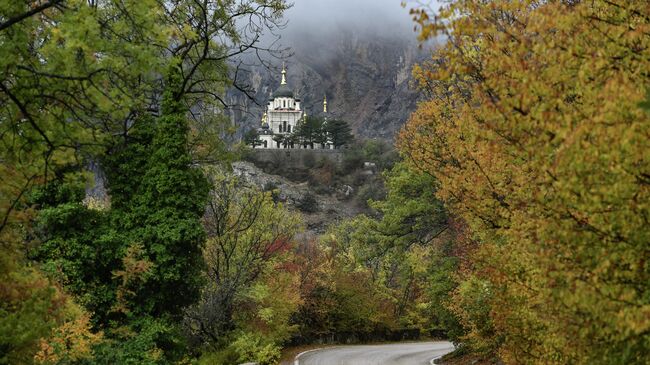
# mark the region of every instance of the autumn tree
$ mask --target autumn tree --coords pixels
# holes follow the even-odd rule
[[[403,163],[399,163],[391,170],[385,172],[384,177],[387,194],[384,199],[369,202],[374,211],[372,215],[363,215],[332,226],[316,247],[306,247],[299,251],[306,261],[303,287],[304,303],[295,317],[302,328],[301,335],[306,336],[329,335],[346,331],[369,335],[385,331],[407,329],[428,333],[434,329],[436,334],[448,333],[455,342],[463,331],[456,316],[444,307],[456,286],[453,276],[458,264],[454,250],[455,229],[450,227],[448,215],[440,200],[435,197],[436,189],[435,179],[427,174],[413,169]]]
[[[225,348],[232,334],[238,327],[237,317],[247,316],[242,309],[259,300],[269,302],[267,311],[276,310],[275,315],[280,315],[280,308],[271,302],[264,292],[274,281],[282,291],[295,285],[282,286],[280,281],[284,277],[287,281],[292,279],[283,276],[282,271],[278,269],[283,257],[291,252],[293,236],[299,231],[301,224],[299,217],[273,201],[271,192],[263,192],[217,170],[212,170],[212,189],[204,222],[208,238],[203,253],[206,264],[205,274],[208,280],[199,303],[186,312],[186,323],[192,334],[200,343],[210,343],[215,350]],[[272,336],[267,334],[272,341],[286,340],[286,334]],[[288,322],[290,311],[285,313],[283,318]],[[282,326],[280,322],[275,326],[268,326],[276,330]],[[259,320],[268,321],[273,320],[271,316]],[[249,322],[254,323],[255,319],[249,318]],[[290,295],[282,300],[289,300]]]
[[[470,332],[464,340],[476,350],[499,355],[506,363],[647,364],[650,322],[646,321],[650,272],[648,242],[648,162],[650,116],[639,107],[646,94],[650,64],[648,60],[650,9],[645,1],[540,2],[472,1],[458,0],[443,6],[435,17],[430,9],[416,9],[413,14],[421,29],[421,39],[444,35],[448,41],[430,60],[413,71],[426,97],[399,136],[399,146],[412,165],[436,177],[441,186],[437,194],[466,222],[479,245],[469,270],[464,272],[452,306]]]

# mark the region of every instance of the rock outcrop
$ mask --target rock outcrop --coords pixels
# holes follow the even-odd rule
[[[295,182],[281,176],[268,174],[249,162],[234,162],[232,166],[234,174],[246,183],[264,190],[273,190],[277,195],[277,199],[290,209],[300,211],[304,217],[308,232],[316,235],[324,233],[328,226],[332,223],[346,219],[351,219],[359,213],[359,209],[348,199],[353,192],[353,188],[346,185],[334,187],[335,194],[319,194],[311,188],[308,182]]]

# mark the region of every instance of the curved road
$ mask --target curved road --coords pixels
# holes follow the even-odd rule
[[[431,360],[436,357],[441,356],[454,350],[453,345],[449,342],[428,342],[424,343],[405,343],[381,345],[344,346],[328,348],[310,351],[297,356],[294,365],[429,365]]]

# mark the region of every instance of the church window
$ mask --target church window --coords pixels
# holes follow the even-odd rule
[[[291,125],[288,125],[288,129],[287,132],[290,133],[291,133]]]
[[[283,108],[286,108],[286,100],[284,100],[283,103]]]

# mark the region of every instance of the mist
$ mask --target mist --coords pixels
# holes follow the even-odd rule
[[[399,37],[415,39],[416,35],[413,30],[414,24],[407,8],[401,7],[401,0],[294,0],[294,6],[285,13],[285,18],[288,22],[287,27],[280,33],[291,41],[295,41],[297,37],[303,39],[308,38],[317,43],[322,40],[328,40],[332,35],[351,31],[360,35],[365,33],[383,37]]]

